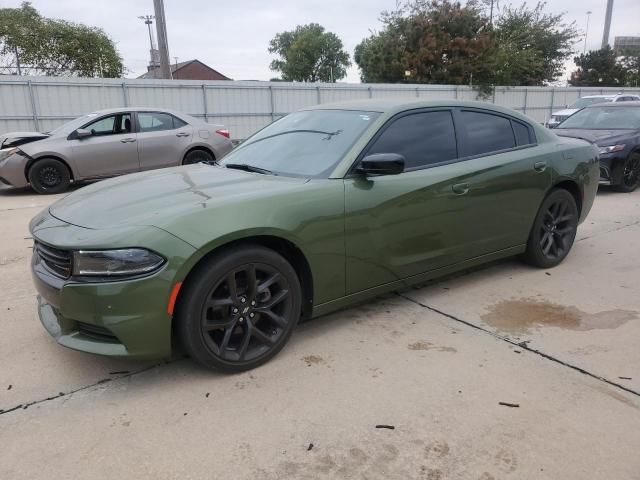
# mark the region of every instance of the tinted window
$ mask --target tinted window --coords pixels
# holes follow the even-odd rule
[[[171,130],[179,127],[174,125],[174,117],[170,114],[158,112],[140,112],[138,115],[138,120],[140,127],[140,132],[151,132],[156,131]]]
[[[511,122],[506,118],[495,115],[469,111],[462,111],[461,116],[465,126],[467,135],[467,150],[466,155],[473,156],[512,148],[516,145],[513,131],[511,127]]]
[[[531,134],[529,128],[525,125],[517,121],[512,121],[512,125],[516,140],[516,144],[519,146],[526,145],[534,143],[531,138]]]
[[[130,114],[119,114],[106,117],[100,119],[85,126],[84,129],[91,131],[93,135],[104,135],[128,133],[131,132],[131,125]]]
[[[383,153],[395,153],[405,156],[405,168],[409,169],[450,160],[457,158],[457,151],[454,126],[451,113],[447,111],[438,111],[413,114],[402,117],[396,120],[387,128],[383,132],[366,154]]]
[[[187,123],[178,118],[172,115],[174,128],[179,128],[183,127],[187,125]]]

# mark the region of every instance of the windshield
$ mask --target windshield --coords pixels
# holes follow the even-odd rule
[[[93,118],[99,115],[96,113],[89,113],[91,114],[84,115],[68,122],[46,133],[52,135],[67,135],[79,128],[87,122],[92,118]]]
[[[576,113],[560,124],[557,128],[566,129],[601,129],[605,130],[616,129],[635,129],[640,128],[640,108],[636,107],[625,107],[603,106],[586,108]]]
[[[593,104],[611,102],[613,99],[613,97],[584,97],[586,98],[581,98],[574,103],[568,108],[575,109],[580,109]]]
[[[264,172],[279,175],[305,177],[326,177],[351,147],[380,114],[375,112],[340,110],[312,110],[293,113],[271,124],[251,137],[223,159],[220,163],[231,168],[248,167],[255,171],[260,169]]]

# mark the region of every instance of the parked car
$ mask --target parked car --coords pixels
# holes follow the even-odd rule
[[[563,121],[581,109],[593,104],[599,103],[612,102],[640,101],[640,95],[622,94],[618,94],[616,95],[592,95],[582,97],[570,106],[565,109],[553,113],[546,125],[550,128],[555,128]]]
[[[559,125],[555,131],[559,136],[585,139],[597,145],[599,149],[600,159],[600,184],[610,185],[618,191],[627,193],[636,190],[640,184],[640,102],[604,104],[589,106],[569,118]]]
[[[82,351],[122,357],[167,357],[175,333],[193,358],[207,366],[233,372],[252,368],[270,359],[284,346],[300,319],[321,315],[383,293],[504,257],[520,255],[533,266],[549,268],[559,264],[571,250],[577,227],[589,213],[598,187],[598,149],[582,139],[562,138],[513,110],[484,103],[451,101],[405,103],[393,99],[318,106],[293,113],[261,130],[216,164],[201,164],[136,174],[101,182],[76,191],[36,216],[29,226],[35,242],[32,266],[42,324],[60,344]]]
[[[188,115],[174,111],[149,108],[123,108],[97,111],[75,119],[47,133],[29,132],[13,132],[0,136],[0,182],[16,187],[30,186],[37,192],[43,194],[64,192],[72,181],[96,179],[136,172],[185,164],[219,160],[233,148],[228,131],[223,126],[209,124]]]

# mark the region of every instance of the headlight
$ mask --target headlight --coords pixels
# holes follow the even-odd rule
[[[165,262],[164,258],[148,250],[137,248],[129,249],[107,250],[101,251],[75,251],[73,257],[73,274],[79,276],[95,276],[112,277],[132,276],[139,275],[151,272],[157,269]]]
[[[17,148],[6,148],[8,149],[4,149],[0,150],[0,162],[4,160],[10,156],[11,155],[18,152],[20,150]]]
[[[618,144],[620,145],[615,145],[600,147],[599,153],[602,154],[607,154],[617,152],[624,150],[625,146],[624,144]]]

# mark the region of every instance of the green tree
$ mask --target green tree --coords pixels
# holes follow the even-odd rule
[[[579,35],[574,23],[565,23],[562,15],[544,13],[545,3],[539,2],[531,9],[524,4],[517,8],[509,6],[501,10],[494,25],[496,44],[493,61],[493,82],[498,85],[510,85],[531,86],[542,85],[555,80],[564,73],[564,62],[573,54],[573,47]]]
[[[43,18],[29,2],[24,2],[20,8],[0,8],[0,64],[3,73],[17,73],[17,60],[19,60],[23,74],[42,74],[50,76],[114,77],[121,77],[125,71],[122,62],[113,42],[101,29],[60,20]]]
[[[333,33],[327,31],[319,24],[312,23],[307,25],[299,26],[294,30],[279,33],[270,41],[269,52],[276,54],[280,57],[271,62],[270,69],[280,72],[283,81],[318,82],[334,82],[346,76],[346,68],[351,65],[349,55],[343,48],[343,44],[339,37]]]
[[[618,60],[616,52],[608,45],[605,48],[588,52],[580,55],[574,58],[574,62],[578,68],[572,72],[569,81],[570,85],[575,86],[601,86],[620,87],[625,85],[626,70],[622,63]]]
[[[357,45],[354,57],[360,69],[362,82],[398,82],[456,84],[483,83],[489,78],[491,71],[487,62],[494,49],[493,33],[487,27],[487,20],[478,7],[470,5],[464,7],[459,3],[446,0],[415,0],[401,5],[395,10],[382,13],[383,30],[374,33]]]
[[[640,84],[640,52],[636,50],[632,51],[621,51],[622,56],[619,60],[625,72],[625,86],[630,87],[638,87]]]

